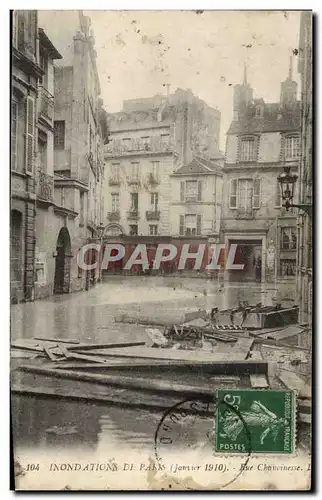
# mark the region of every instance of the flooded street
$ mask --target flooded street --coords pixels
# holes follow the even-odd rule
[[[247,300],[251,305],[260,301],[267,306],[279,300],[286,305],[293,305],[288,288],[280,285],[278,289],[272,284],[225,284],[199,279],[136,277],[120,278],[114,277],[87,292],[80,292],[76,294],[56,296],[46,300],[12,306],[11,315],[11,339],[40,337],[47,338],[74,339],[87,342],[137,341],[146,340],[144,328],[136,325],[126,324],[115,324],[113,320],[115,314],[134,311],[147,312],[174,311],[217,306],[221,309],[237,305],[239,300]],[[153,450],[154,434],[161,415],[140,410],[122,409],[87,403],[54,400],[14,395],[12,399],[13,430],[16,449],[58,447],[74,447],[99,452],[112,443],[119,450],[123,445],[130,448]],[[53,387],[66,383],[60,379],[53,379],[51,383]],[[205,434],[212,427],[209,421],[205,423]]]

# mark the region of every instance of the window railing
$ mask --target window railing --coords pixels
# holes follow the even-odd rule
[[[39,115],[41,115],[45,116],[48,120],[52,121],[54,117],[54,96],[47,91],[44,87],[40,87],[40,104]]]
[[[108,219],[111,221],[118,221],[120,218],[120,211],[118,210],[114,210],[116,211],[109,212],[107,215]]]
[[[158,210],[149,210],[151,211],[146,211],[146,219],[149,220],[160,220],[160,211]]]
[[[127,213],[127,218],[130,219],[138,219],[139,217],[139,213],[137,208],[132,208],[134,209],[130,209]]]
[[[143,143],[142,141],[134,139],[125,144],[118,140],[111,141],[107,147],[106,154],[111,156],[121,154],[128,154],[128,155],[139,152],[142,153],[147,153],[174,152],[174,145],[172,141],[164,142],[159,137],[151,138],[150,143]]]

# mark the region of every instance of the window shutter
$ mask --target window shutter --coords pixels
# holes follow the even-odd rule
[[[197,201],[202,201],[202,181],[198,181],[198,194]]]
[[[254,179],[253,184],[253,208],[260,208],[260,194],[261,180],[259,179]]]
[[[182,237],[184,234],[184,215],[180,215],[179,218],[180,216],[179,229],[179,233]]]
[[[229,207],[234,209],[237,208],[237,179],[231,179],[230,184],[230,190],[229,203]]]
[[[185,182],[183,181],[181,181],[180,186],[180,201],[182,202],[184,201],[185,191]]]
[[[25,167],[26,173],[31,175],[33,172],[34,144],[34,140],[35,110],[35,102],[33,98],[27,95],[26,104],[26,129],[25,152]]]
[[[18,112],[18,103],[14,101],[12,101],[11,130],[11,166],[12,170],[16,170],[17,166],[17,134]]]
[[[279,182],[277,182],[276,185],[276,190],[275,201],[275,205],[276,207],[280,207],[281,205],[281,188]]]
[[[197,235],[200,235],[201,233],[201,214],[198,214],[197,217],[196,231]]]

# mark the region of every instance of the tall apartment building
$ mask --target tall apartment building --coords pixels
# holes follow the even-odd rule
[[[288,76],[281,84],[280,102],[274,103],[265,103],[263,99],[253,99],[253,90],[247,80],[246,69],[243,83],[234,87],[234,117],[227,134],[226,155],[224,167],[222,223],[222,240],[228,248],[232,243],[238,244],[238,253],[235,263],[245,264],[244,271],[231,271],[227,277],[231,279],[245,279],[262,281],[279,278],[294,279],[296,271],[296,257],[297,239],[296,214],[294,210],[286,212],[282,205],[281,195],[277,177],[283,170],[283,165],[288,164],[293,172],[298,172],[300,147],[300,103],[297,99],[297,84],[292,77],[292,58]]]
[[[37,114],[36,109],[38,80],[42,77],[43,72],[39,65],[38,50],[38,34],[37,11],[14,11],[12,15],[12,89],[11,112],[11,209],[10,220],[11,252],[10,256],[11,272],[11,298],[13,302],[34,299],[35,251],[35,224],[36,202],[35,169],[35,160],[36,126]]]
[[[302,11],[301,16],[299,53],[298,70],[301,76],[301,155],[298,184],[299,184],[299,197],[298,202],[304,204],[308,204],[312,203],[312,195],[313,171],[312,164],[313,160],[312,151],[312,40],[312,13],[308,11]],[[312,226],[312,214],[304,211],[300,210],[298,216],[299,237],[297,275],[297,302],[299,305],[299,323],[312,323],[312,261],[313,257]]]
[[[55,61],[53,69],[54,94],[53,147],[54,192],[53,212],[55,216],[52,223],[39,214],[38,216],[40,227],[52,226],[52,231],[47,231],[39,248],[40,261],[45,259],[48,272],[48,284],[52,293],[66,293],[88,287],[93,275],[78,268],[74,253],[90,239],[97,237],[97,229],[103,221],[102,187],[104,171],[103,147],[108,135],[105,113],[100,96],[100,87],[96,64],[96,57],[93,34],[90,28],[90,18],[83,15],[82,11],[39,11],[39,24],[45,31],[62,55],[61,59]]]
[[[106,166],[105,193],[106,236],[127,235],[172,235],[178,233],[173,218],[171,176],[174,171],[191,162],[196,155],[208,160],[218,154],[220,115],[219,111],[211,108],[189,90],[178,89],[172,95],[158,95],[151,98],[136,99],[124,101],[122,112],[108,115],[108,124],[110,131],[110,141],[105,151]]]

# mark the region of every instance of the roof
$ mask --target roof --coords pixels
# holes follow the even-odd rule
[[[233,120],[228,130],[227,134],[232,134],[264,132],[285,132],[289,131],[300,130],[300,101],[298,101],[291,107],[281,107],[281,103],[274,103],[264,104],[257,99],[254,103],[246,108],[244,114],[237,120]],[[262,104],[264,108],[262,116],[255,116],[255,110],[257,104]]]
[[[52,43],[42,28],[38,29],[40,45],[46,48],[47,51],[49,55],[50,55],[52,59],[62,59],[63,57],[58,51]]]
[[[194,157],[190,163],[183,165],[176,170],[173,175],[184,175],[205,174],[213,174],[222,175],[222,167],[212,161],[208,160],[198,157]]]

